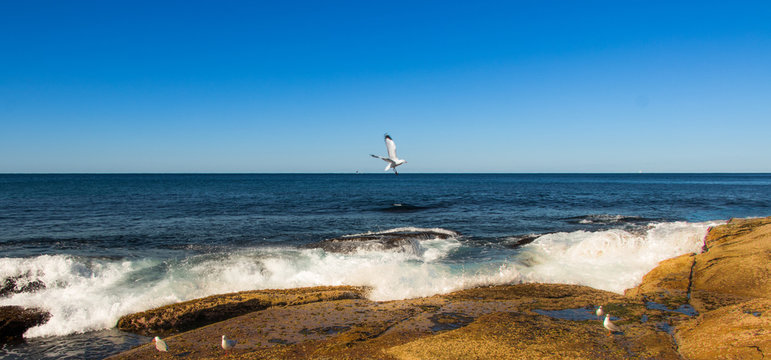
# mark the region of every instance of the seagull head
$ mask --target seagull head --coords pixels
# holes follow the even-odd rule
[[[153,340],[155,342],[159,341],[161,339],[157,336],[155,336]]]

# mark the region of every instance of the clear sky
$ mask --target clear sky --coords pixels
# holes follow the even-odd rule
[[[399,156],[409,161],[399,172],[771,172],[771,1],[461,1],[263,1],[0,1],[0,172],[381,172],[386,164],[368,154],[386,155],[382,135],[387,132],[396,140]]]

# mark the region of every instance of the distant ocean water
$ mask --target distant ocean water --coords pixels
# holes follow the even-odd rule
[[[0,175],[0,305],[42,306],[54,315],[47,324],[28,330],[28,344],[2,347],[0,358],[100,358],[150,340],[113,330],[119,316],[175,302],[226,292],[321,285],[370,285],[374,301],[431,295],[479,285],[537,281],[581,284],[617,292],[633,286],[659,261],[686,252],[699,252],[707,228],[733,217],[771,216],[771,174],[405,174],[227,174],[163,175],[147,174],[85,175]]]

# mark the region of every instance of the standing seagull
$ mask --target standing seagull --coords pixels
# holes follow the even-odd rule
[[[611,315],[607,314],[605,317],[603,324],[604,326],[608,331],[608,336],[611,336],[611,332],[620,332],[621,330],[622,329],[610,321],[609,316]]]
[[[396,154],[396,147],[394,142],[391,137],[387,134],[385,134],[385,142],[387,150],[388,156],[387,158],[371,154],[372,157],[376,158],[380,158],[388,163],[384,170],[387,171],[393,169],[396,175],[399,173],[396,171],[396,167],[407,162],[407,161],[398,158]]]
[[[157,350],[162,352],[166,352],[168,351],[168,347],[164,340],[163,341],[160,337],[156,336],[153,340],[155,342],[155,346]]]
[[[598,306],[600,307],[596,310],[596,314],[598,318],[598,320],[601,319],[604,314],[604,310],[603,310],[602,306]]]
[[[228,339],[225,334],[222,337],[221,347],[227,352],[227,350],[231,349],[236,346],[237,341],[236,340]]]

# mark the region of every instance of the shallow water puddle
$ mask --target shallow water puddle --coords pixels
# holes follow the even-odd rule
[[[475,319],[473,317],[469,317],[458,313],[439,313],[428,318],[434,324],[430,328],[432,332],[438,332],[448,330],[453,330],[467,325]]]
[[[299,331],[299,333],[306,336],[312,334],[330,335],[334,335],[345,331],[350,330],[350,326],[328,326],[326,327],[322,327],[311,329],[305,328]]]
[[[533,312],[554,318],[575,321],[599,320],[595,313],[593,309],[581,308],[573,308],[575,309],[552,310],[548,310],[534,309]],[[611,320],[618,320],[618,318],[611,316]]]
[[[656,328],[660,331],[662,331],[672,335],[674,334],[674,330],[672,326],[669,323],[665,322],[659,322],[657,323],[656,324]]]

